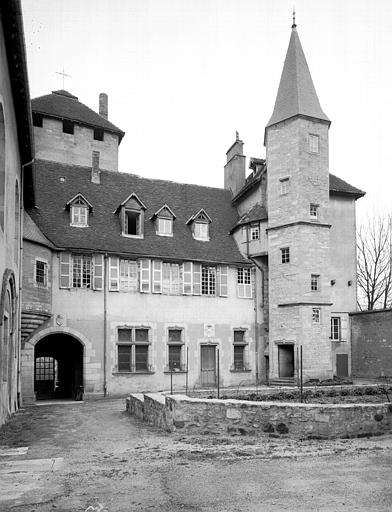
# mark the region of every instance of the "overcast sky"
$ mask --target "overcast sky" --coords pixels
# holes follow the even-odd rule
[[[55,73],[64,69],[71,77],[65,79],[65,89],[78,97],[80,101],[97,111],[99,92],[109,94],[109,120],[127,133],[120,146],[120,170],[135,173],[145,177],[222,187],[225,155],[238,129],[247,156],[266,157],[263,142],[264,128],[272,112],[291,31],[293,0],[22,0],[31,97],[37,97],[63,87],[61,76]],[[330,171],[353,185],[366,191],[368,195],[357,202],[359,218],[376,210],[392,210],[391,127],[392,103],[392,0],[295,0],[297,28],[323,110],[332,121],[330,132]]]

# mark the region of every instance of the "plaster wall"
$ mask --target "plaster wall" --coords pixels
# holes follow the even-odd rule
[[[43,117],[43,127],[34,127],[35,153],[35,158],[40,159],[53,161],[71,165],[92,166],[92,151],[100,151],[99,167],[104,170],[114,171],[118,171],[118,148],[119,140],[117,135],[105,131],[103,141],[94,140],[92,128],[74,123],[74,134],[63,133],[62,128],[62,120],[47,117]]]
[[[18,182],[19,197],[22,198],[21,183],[21,165],[17,135],[17,127],[11,90],[2,23],[0,19],[0,102],[3,107],[5,140],[5,154],[0,165],[4,165],[5,176],[4,229],[0,228],[0,284],[7,269],[12,272],[16,282],[16,290],[19,290],[19,252],[20,248],[19,235],[19,227],[16,223],[16,213],[19,208],[19,204],[15,204],[15,187]],[[3,312],[0,308],[0,360],[8,359],[7,371],[8,375],[0,375],[0,426],[9,415],[16,411],[18,399],[17,394],[19,390],[18,375],[20,347],[19,333],[17,327],[8,343],[7,349],[4,348]],[[19,299],[17,299],[15,311],[19,311]]]

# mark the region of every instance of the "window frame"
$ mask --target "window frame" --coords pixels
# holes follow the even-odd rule
[[[309,208],[309,217],[314,220],[318,220],[319,216],[319,205],[315,203],[310,203]]]
[[[71,204],[71,221],[70,225],[73,227],[83,228],[88,226],[89,213],[89,209],[88,205],[79,203],[77,204]],[[84,210],[84,214],[82,216],[81,214]]]
[[[158,216],[156,222],[157,226],[156,231],[157,235],[162,236],[172,237],[173,235],[173,220],[172,218],[162,217]],[[165,229],[161,229],[162,225],[163,227],[168,226],[170,227],[169,232]]]
[[[200,291],[200,295],[205,296],[217,296],[217,267],[212,265],[201,264],[201,275],[200,284],[201,282]]]
[[[249,229],[249,235],[250,241],[253,241],[260,240],[260,226],[258,225],[251,225]],[[258,236],[253,236],[256,234]]]
[[[279,178],[279,195],[285,195],[289,194],[291,186],[291,180],[290,176],[286,176]]]
[[[151,352],[151,327],[143,325],[139,326],[118,326],[116,335],[117,357],[117,373],[135,374],[152,373],[152,366],[150,362]],[[144,368],[137,369],[138,362],[137,361],[137,347],[147,347]],[[120,362],[120,352],[119,347],[123,348],[126,347],[129,353],[129,358],[128,369],[124,369],[120,368],[124,362]],[[120,340],[119,331],[130,331],[130,336],[129,340]],[[147,341],[138,339],[136,335],[137,331],[147,331]],[[123,355],[127,352],[123,352]]]
[[[45,260],[38,258],[35,259],[34,270],[34,285],[40,288],[48,288],[48,262]],[[42,273],[43,281],[39,282],[37,278],[38,276],[38,264],[43,264],[43,275]]]
[[[246,267],[237,267],[237,298],[252,299],[253,297],[253,285],[252,272],[252,268]]]
[[[320,291],[320,274],[311,274],[311,278],[310,283],[311,284],[310,288],[312,292],[315,292]]]
[[[240,372],[249,371],[249,364],[247,360],[248,354],[247,352],[249,343],[247,338],[248,334],[248,330],[245,328],[233,328],[233,340],[232,344],[233,348],[232,352],[233,356],[233,361],[231,371]],[[238,357],[236,357],[236,352],[238,356],[238,351],[241,355],[241,363],[242,364],[238,365]],[[236,333],[242,333],[242,337],[240,340],[236,340]]]
[[[196,240],[201,241],[208,241],[210,240],[209,233],[209,223],[204,221],[196,220],[194,222],[193,235]]]
[[[281,264],[286,264],[290,263],[290,247],[282,247],[281,249],[280,247]]]
[[[318,134],[309,133],[308,136],[308,148],[309,152],[315,154],[319,154],[320,150],[320,138]]]
[[[62,132],[70,135],[74,135],[75,122],[74,124],[74,122],[67,119],[63,119],[62,122]]]
[[[167,362],[165,372],[169,372],[173,371],[177,372],[182,371],[186,371],[184,359],[185,359],[185,350],[184,329],[183,327],[175,326],[171,326],[167,328]],[[179,348],[179,359],[178,366],[172,368],[170,361],[170,353],[172,347]],[[176,331],[180,332],[180,340],[171,340],[170,335],[171,331]]]
[[[91,254],[71,253],[71,273],[70,271],[71,279],[71,288],[82,289],[88,290],[93,289],[93,266],[94,268],[93,258]],[[75,265],[78,259],[80,262],[80,277],[75,277]],[[80,286],[75,286],[75,279],[80,280]]]
[[[331,316],[331,334],[330,339],[333,341],[342,341],[342,326],[341,317],[339,316]],[[335,335],[335,330],[337,327],[337,338]],[[337,325],[334,325],[334,321],[337,321]]]
[[[319,307],[313,307],[312,310],[312,324],[317,324],[318,326],[321,322],[321,308]]]
[[[133,238],[143,238],[144,234],[144,211],[141,207],[140,209],[134,208],[129,208],[123,207],[123,218],[122,235],[126,237]],[[136,232],[135,234],[128,233],[129,226],[128,219],[128,213],[134,213],[138,215],[137,219]]]
[[[93,140],[100,141],[104,141],[104,129],[100,128],[94,128],[93,131]]]

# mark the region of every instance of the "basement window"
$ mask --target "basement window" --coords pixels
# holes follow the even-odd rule
[[[103,141],[104,139],[104,130],[99,128],[95,128],[94,131],[94,140]]]
[[[62,129],[63,133],[72,134],[74,134],[74,123],[71,121],[63,119],[63,127]]]

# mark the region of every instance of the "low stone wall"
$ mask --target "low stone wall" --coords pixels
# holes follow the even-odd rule
[[[268,402],[253,402],[241,400],[227,400],[190,398],[183,395],[165,396],[156,394],[144,395],[144,421],[150,424],[169,431],[180,430],[191,434],[252,435],[268,434],[275,436],[287,436],[299,438],[312,438],[319,439],[360,437],[378,435],[392,431],[392,403],[374,404],[311,404]]]
[[[129,414],[138,418],[144,420],[144,395],[142,394],[132,394],[131,396],[127,397],[126,402],[126,409]]]

